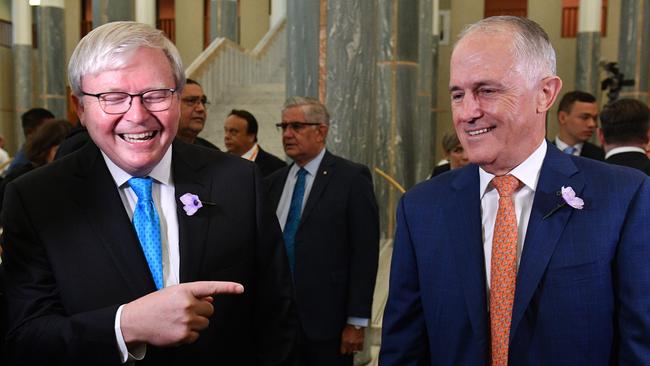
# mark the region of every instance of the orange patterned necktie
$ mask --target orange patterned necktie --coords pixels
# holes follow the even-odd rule
[[[499,193],[498,210],[493,235],[491,258],[490,305],[491,352],[492,366],[504,366],[508,364],[508,350],[510,329],[515,290],[517,267],[517,227],[516,214],[512,195],[520,186],[519,180],[511,175],[493,177],[492,184]]]

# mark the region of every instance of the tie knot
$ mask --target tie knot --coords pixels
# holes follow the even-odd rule
[[[571,155],[576,151],[578,150],[573,146],[569,146],[567,147],[562,151],[567,154],[571,154]]]
[[[306,169],[302,168],[300,168],[299,171],[298,171],[296,176],[299,178],[301,177],[305,177],[307,173],[308,173]]]
[[[497,176],[492,179],[492,183],[498,192],[500,197],[509,197],[519,188],[520,182],[517,178],[511,175],[506,175],[504,176]]]
[[[134,177],[129,179],[128,183],[131,188],[135,193],[139,200],[145,201],[150,200],[152,199],[151,189],[152,191],[152,178],[148,177],[142,178]]]

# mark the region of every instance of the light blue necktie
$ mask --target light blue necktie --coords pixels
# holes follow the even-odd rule
[[[283,234],[291,272],[294,273],[295,263],[295,238],[300,221],[302,206],[305,190],[305,179],[307,172],[303,167],[297,173],[297,179],[293,191],[289,210]]]
[[[162,261],[162,254],[159,218],[152,199],[152,181],[151,177],[141,178],[134,177],[128,180],[129,185],[138,197],[138,199],[133,217],[133,223],[157,289],[164,288]]]
[[[568,146],[562,151],[565,153],[571,155],[577,150],[576,148],[572,146]]]

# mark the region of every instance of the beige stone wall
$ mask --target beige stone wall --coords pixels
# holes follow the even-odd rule
[[[269,11],[269,0],[240,0],[240,45],[247,49],[253,49],[267,32],[269,29],[270,20]]]
[[[80,39],[81,27],[81,0],[65,0],[64,7],[65,5],[65,64],[67,73],[67,66],[71,56],[76,46]]]
[[[204,34],[203,35],[204,17],[203,0],[184,0],[175,2],[176,45],[183,61],[185,67],[189,66],[192,62],[203,50]]]
[[[11,0],[0,0],[0,19],[5,20],[11,20]]]

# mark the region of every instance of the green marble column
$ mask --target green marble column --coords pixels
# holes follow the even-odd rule
[[[4,136],[10,141],[15,141],[14,148],[16,148],[24,142],[24,137],[20,118],[21,114],[34,106],[32,68],[33,51],[32,40],[32,23],[31,8],[27,2],[23,0],[13,0],[12,3],[12,41],[14,88],[14,95],[15,115],[13,125],[13,134],[9,136]]]
[[[237,0],[211,0],[210,31],[211,41],[218,37],[224,37],[236,43],[240,42],[237,29],[238,28],[237,5]]]
[[[286,84],[286,96],[302,96],[319,97],[319,52],[320,40],[319,36],[320,14],[320,0],[287,0],[287,23],[286,27],[287,39]]]
[[[377,127],[375,131],[376,145],[374,164],[407,189],[415,184],[414,137],[413,125],[417,122],[417,100],[419,49],[419,7],[417,1],[401,0],[391,0],[379,2],[377,21],[378,26],[376,35],[378,47],[376,87],[377,91],[376,106],[376,119]],[[377,178],[375,188],[380,208],[381,235],[385,238],[393,236],[395,227],[395,214],[397,202],[401,193],[385,179]]]
[[[587,92],[597,96],[600,90],[600,73],[599,69],[600,51],[600,39],[601,11],[602,7],[601,0],[580,0],[576,55],[576,84],[575,89]]]
[[[109,22],[118,21],[128,21],[135,20],[135,16],[134,1],[130,0],[92,0],[93,24],[93,29]]]
[[[646,103],[650,103],[650,86],[649,82],[650,66],[650,0],[621,0],[621,15],[619,42],[619,67],[626,79],[635,79],[635,86],[624,87],[620,95],[621,98],[629,97],[638,99]]]
[[[35,8],[38,49],[37,66],[39,78],[37,85],[37,104],[49,110],[58,118],[67,118],[67,110],[66,77],[64,26],[64,14],[63,1],[42,1],[40,6]]]

